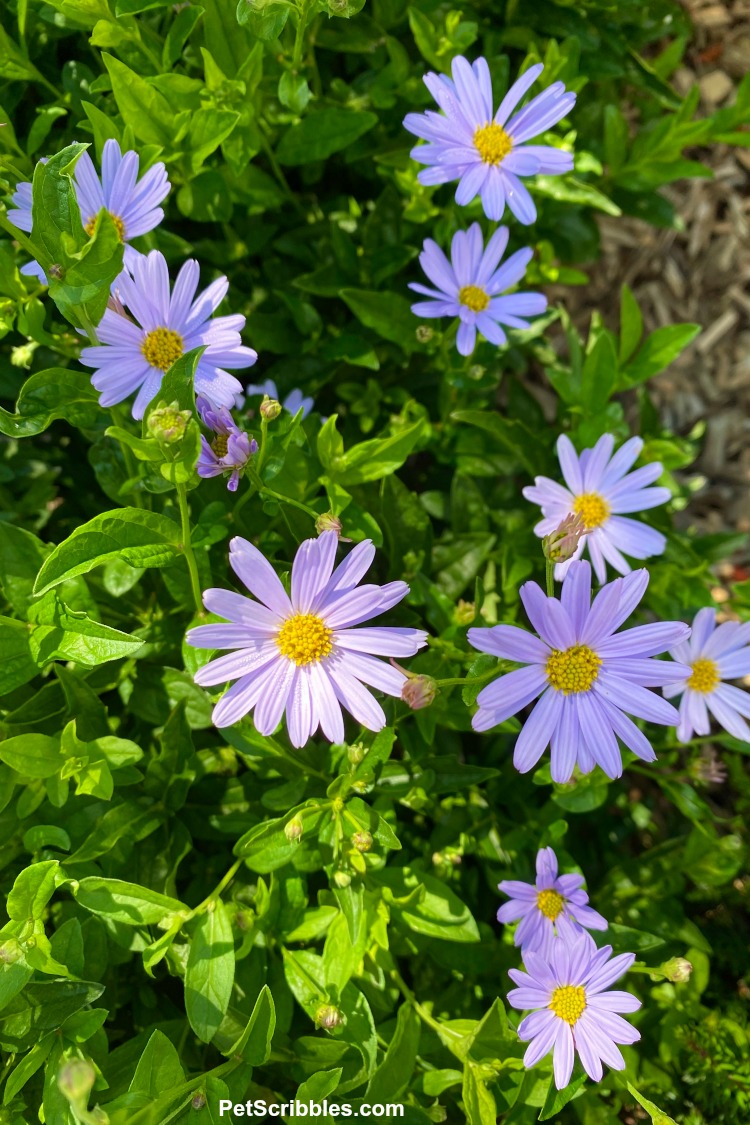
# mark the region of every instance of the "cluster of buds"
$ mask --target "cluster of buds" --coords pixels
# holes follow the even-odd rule
[[[569,513],[556,529],[542,539],[542,548],[545,558],[557,564],[566,562],[573,558],[577,551],[582,537],[586,532],[586,526],[580,514]]]

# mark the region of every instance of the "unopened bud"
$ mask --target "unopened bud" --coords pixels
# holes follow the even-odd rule
[[[48,276],[56,280],[62,280],[64,276],[65,272],[63,268],[60,264],[54,263],[48,268],[47,272]]]
[[[21,958],[22,954],[21,946],[17,940],[13,938],[6,941],[0,945],[0,963],[10,964],[16,962]]]
[[[264,396],[263,400],[260,405],[260,412],[263,418],[267,421],[272,421],[278,417],[282,410],[281,404],[276,400],[272,399],[268,396]]]
[[[454,623],[458,625],[468,625],[473,621],[476,615],[476,606],[474,602],[468,602],[460,598],[454,610],[453,617]]]
[[[330,512],[320,515],[316,521],[315,527],[318,534],[334,530],[339,537],[343,527],[341,520],[337,516]]]
[[[191,412],[187,410],[180,410],[177,401],[168,404],[160,403],[148,416],[147,429],[150,436],[166,444],[171,444],[181,439],[184,435],[191,417]]]
[[[360,852],[368,852],[371,850],[373,843],[373,839],[372,834],[368,831],[362,831],[355,833],[352,837],[352,845]]]
[[[434,331],[429,325],[419,325],[416,329],[416,338],[421,343],[427,343],[434,337]]]
[[[343,1016],[340,1010],[333,1005],[322,1005],[318,1009],[315,1016],[315,1021],[317,1025],[328,1030],[332,1030],[340,1026],[343,1022]]]
[[[473,364],[468,369],[467,376],[474,381],[479,381],[484,375],[486,371],[485,367],[479,364]]]
[[[92,1064],[87,1059],[72,1059],[64,1065],[58,1076],[58,1086],[68,1101],[74,1104],[86,1104],[96,1078],[96,1072]]]
[[[358,742],[348,747],[347,755],[351,764],[356,765],[360,764],[364,758],[366,753],[366,749],[363,744]]]
[[[342,15],[347,13],[349,9],[348,0],[328,0],[329,11],[333,14],[338,15]]]
[[[351,877],[346,871],[339,870],[334,873],[333,882],[338,889],[346,889],[351,883]]]
[[[661,968],[667,980],[673,983],[686,983],[690,978],[693,968],[692,964],[685,957],[674,957],[663,964]]]
[[[302,819],[299,815],[295,815],[284,827],[284,833],[287,839],[291,842],[298,841],[301,837],[303,833],[303,823]]]
[[[401,699],[413,710],[423,709],[431,705],[438,692],[437,682],[432,677],[421,674],[410,676],[402,686]]]
[[[581,537],[586,533],[586,526],[580,514],[569,513],[555,530],[542,539],[542,549],[546,558],[555,563],[563,563],[569,561],[575,554],[578,548]]]
[[[199,1110],[206,1106],[206,1098],[203,1092],[199,1092],[194,1095],[191,1104],[193,1109]]]

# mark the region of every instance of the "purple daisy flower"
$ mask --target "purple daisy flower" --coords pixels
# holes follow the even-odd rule
[[[206,478],[230,474],[226,489],[233,492],[237,490],[240,478],[249,460],[258,450],[257,441],[237,426],[229,410],[225,407],[215,408],[204,396],[199,396],[196,403],[203,424],[217,435],[210,444],[205,437],[201,435],[201,452],[196,468],[199,476]]]
[[[426,239],[419,261],[425,273],[437,288],[433,289],[418,283],[410,283],[409,288],[431,299],[411,306],[417,316],[432,318],[446,316],[461,318],[457,338],[457,349],[462,356],[471,355],[475,346],[477,329],[491,344],[502,345],[508,341],[501,325],[523,329],[530,327],[524,317],[537,315],[545,311],[548,303],[544,295],[532,292],[522,292],[499,296],[503,292],[520,281],[533,254],[531,247],[518,250],[498,269],[499,264],[508,242],[509,232],[507,227],[501,227],[493,234],[485,249],[480,224],[475,223],[466,231],[458,231],[453,237],[451,247],[451,263],[434,240]]]
[[[527,666],[495,679],[476,696],[479,709],[471,721],[474,729],[481,732],[498,725],[540,696],[516,742],[513,763],[522,774],[532,769],[551,742],[551,776],[556,783],[568,782],[576,765],[587,774],[597,763],[611,779],[622,775],[623,765],[617,737],[642,761],[655,761],[653,747],[628,715],[667,726],[677,725],[678,715],[674,706],[646,688],[672,683],[691,672],[685,665],[652,659],[690,636],[690,628],[682,622],[658,622],[616,632],[642,600],[650,578],[645,568],[605,585],[591,602],[591,567],[587,561],[572,562],[559,599],[548,597],[534,581],[523,584],[519,595],[538,637],[512,625],[469,629],[468,640],[478,650]]]
[[[452,63],[453,79],[430,72],[424,76],[424,81],[442,112],[409,113],[404,120],[404,128],[429,143],[412,148],[411,157],[429,167],[419,173],[418,178],[423,185],[434,185],[459,180],[455,198],[460,205],[468,205],[479,193],[487,218],[501,220],[506,203],[520,223],[529,224],[536,220],[536,206],[519,177],[540,174],[554,175],[570,171],[574,165],[571,153],[546,145],[530,145],[526,143],[549,129],[569,113],[576,101],[576,94],[566,91],[563,82],[554,82],[517,113],[512,112],[545,68],[540,64],[532,66],[512,85],[495,113],[489,66],[482,56],[471,65],[464,57],[455,57]]]
[[[314,402],[313,397],[306,397],[301,389],[297,388],[292,389],[282,401],[275,383],[272,379],[267,379],[263,383],[248,385],[245,389],[242,402],[238,402],[238,406],[244,405],[244,399],[256,395],[265,395],[274,400],[281,402],[284,409],[295,415],[302,407],[303,411],[303,418],[307,417],[313,408]]]
[[[508,992],[508,1001],[513,1007],[523,1010],[537,1009],[522,1020],[518,1028],[519,1037],[530,1044],[524,1056],[524,1065],[530,1069],[554,1048],[554,1076],[557,1089],[564,1089],[570,1080],[576,1051],[587,1074],[596,1082],[603,1078],[603,1061],[612,1069],[621,1070],[626,1066],[618,1044],[632,1044],[640,1039],[640,1033],[618,1014],[637,1011],[642,1003],[630,993],[622,991],[607,991],[608,987],[626,972],[634,962],[636,955],[627,953],[612,957],[612,946],[598,949],[590,936],[584,933],[569,942],[559,939],[553,941],[549,959],[532,952],[524,954],[525,972],[511,969],[508,974],[518,987]]]
[[[710,732],[709,711],[726,731],[742,741],[750,742],[750,727],[746,721],[750,716],[750,693],[722,681],[750,675],[750,623],[728,621],[716,626],[716,611],[712,608],[703,608],[695,615],[690,639],[672,649],[670,655],[688,667],[689,676],[662,688],[665,696],[672,697],[682,694],[679,709],[678,740],[687,743],[695,734],[707,736]]]
[[[505,880],[499,883],[499,890],[510,897],[510,901],[501,906],[497,913],[498,921],[505,924],[521,920],[514,936],[515,945],[520,946],[523,953],[536,952],[548,959],[554,942],[559,934],[568,940],[587,929],[605,930],[609,927],[606,920],[588,905],[588,895],[582,888],[584,877],[577,874],[558,875],[558,861],[553,849],[549,847],[539,850],[536,862],[537,877],[535,885],[513,880]]]
[[[104,208],[108,211],[125,246],[124,266],[131,269],[138,252],[128,245],[130,240],[154,229],[165,217],[160,205],[169,193],[170,185],[165,165],[161,162],[156,163],[138,180],[140,156],[136,151],[128,150],[123,155],[117,141],[110,139],[105,142],[102,153],[102,174],[100,180],[88,151],[79,156],[75,169],[75,190],[84,228],[88,234],[92,233],[99,212]],[[8,211],[8,218],[20,229],[30,233],[32,229],[32,183],[20,182],[11,200],[16,208]],[[33,260],[21,269],[23,274],[36,276],[46,285],[47,279],[40,265]]]
[[[196,368],[195,389],[216,406],[231,407],[243,385],[223,368],[244,368],[256,363],[257,353],[241,344],[240,330],[244,327],[245,317],[241,315],[210,317],[227,294],[228,280],[222,276],[196,297],[200,266],[194,259],[184,263],[171,290],[167,263],[161,252],[153,251],[146,256],[141,255],[118,277],[116,296],[134,319],[120,315],[111,308],[106,310],[97,330],[101,345],[84,348],[80,361],[86,366],[98,369],[90,381],[100,393],[100,403],[104,408],[120,402],[138,391],[131,413],[136,420],[142,418],[147,406],[159,391],[164,373],[185,353],[201,345],[207,346]]]
[[[402,580],[380,585],[358,585],[374,559],[375,549],[369,539],[359,543],[334,571],[338,537],[334,530],[300,544],[291,570],[291,597],[266,559],[251,543],[237,536],[230,542],[230,566],[257,600],[217,588],[205,591],[204,606],[211,612],[228,619],[228,623],[200,626],[187,633],[188,643],[200,648],[225,648],[237,650],[205,665],[195,674],[195,683],[208,687],[236,680],[213,710],[213,720],[218,728],[232,725],[253,709],[256,730],[264,736],[273,733],[284,713],[292,745],[302,747],[319,727],[333,744],[344,741],[343,708],[368,730],[379,731],[386,723],[385,713],[364,684],[399,698],[407,676],[374,656],[411,656],[426,644],[426,632],[410,628],[382,627],[352,628],[394,607],[410,590]]]
[[[582,517],[586,531],[573,558],[579,558],[586,547],[589,553],[599,582],[605,583],[607,562],[620,574],[628,574],[631,568],[621,552],[640,560],[663,553],[666,542],[664,535],[639,521],[623,517],[625,513],[638,512],[658,506],[670,499],[670,491],[664,487],[649,487],[662,473],[662,463],[653,462],[634,471],[629,471],[643,448],[642,438],[634,437],[625,442],[613,457],[615,438],[610,434],[604,434],[593,448],[584,450],[579,457],[567,435],[560,435],[557,442],[557,451],[566,487],[546,477],[536,477],[534,485],[523,488],[524,497],[540,506],[544,517],[533,529],[542,538],[555,530],[566,515],[573,513]],[[564,577],[570,562],[556,565],[555,576],[559,581]]]

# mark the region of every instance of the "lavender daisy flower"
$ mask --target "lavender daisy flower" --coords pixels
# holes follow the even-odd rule
[[[616,632],[641,601],[649,581],[648,571],[640,570],[605,585],[591,603],[591,568],[587,561],[572,562],[559,599],[547,597],[534,581],[521,586],[520,597],[538,637],[509,624],[468,630],[469,643],[481,651],[526,665],[493,681],[476,696],[479,708],[471,723],[476,731],[485,731],[501,723],[540,696],[515,744],[514,765],[522,774],[532,769],[551,742],[551,776],[556,783],[568,782],[576,765],[587,774],[597,763],[611,779],[621,776],[623,768],[618,738],[643,761],[656,760],[652,745],[628,715],[664,725],[675,726],[679,716],[674,706],[646,688],[672,683],[691,672],[685,665],[652,659],[688,638],[690,627],[680,622],[652,623]]]
[[[426,632],[410,628],[382,627],[352,628],[392,608],[408,594],[410,588],[400,580],[383,586],[358,584],[374,560],[375,548],[369,540],[359,543],[334,571],[338,537],[334,530],[302,543],[292,564],[290,597],[266,558],[249,542],[237,536],[230,543],[230,566],[258,601],[229,591],[210,589],[203,594],[206,609],[228,619],[228,623],[200,626],[187,633],[188,643],[200,648],[225,648],[237,650],[208,663],[196,673],[195,682],[205,687],[236,680],[212,711],[216,727],[231,726],[254,708],[254,725],[262,736],[273,733],[284,713],[292,745],[302,747],[319,727],[333,744],[344,741],[343,708],[368,730],[378,731],[387,723],[383,709],[364,684],[399,698],[407,676],[374,656],[412,656],[426,643]]]
[[[205,397],[199,396],[196,403],[203,424],[214,432],[215,436],[210,445],[205,437],[201,435],[201,452],[196,468],[199,476],[206,478],[230,474],[226,489],[233,492],[237,490],[240,478],[249,460],[258,450],[257,441],[239,428],[226,407],[215,408]]]
[[[531,145],[526,143],[549,129],[569,113],[576,101],[576,94],[567,91],[562,81],[553,83],[517,112],[512,112],[545,68],[540,64],[532,66],[513,84],[495,113],[489,66],[482,56],[471,65],[464,57],[455,57],[452,64],[453,79],[430,72],[424,76],[424,81],[442,112],[409,113],[404,120],[404,128],[429,143],[412,148],[411,157],[429,167],[419,173],[418,178],[423,185],[436,185],[459,179],[455,197],[460,205],[468,205],[479,193],[487,218],[500,221],[506,204],[521,223],[530,225],[536,218],[536,206],[519,177],[540,174],[554,175],[570,171],[573,166],[572,154],[547,145]]]
[[[450,262],[437,244],[431,239],[426,239],[419,261],[425,273],[437,288],[433,289],[418,283],[410,283],[410,288],[431,299],[411,306],[417,316],[433,318],[445,316],[460,317],[456,346],[461,355],[470,355],[474,349],[477,329],[491,344],[502,345],[508,341],[501,325],[524,329],[530,327],[524,317],[537,315],[545,311],[548,301],[541,293],[523,292],[500,296],[502,292],[520,281],[533,254],[531,247],[518,250],[498,269],[499,264],[508,242],[509,232],[507,227],[501,227],[493,234],[485,248],[479,223],[475,223],[466,231],[459,231],[453,236]]]
[[[217,407],[231,407],[243,386],[223,368],[245,368],[255,363],[258,354],[252,349],[242,346],[240,332],[246,320],[242,314],[210,318],[227,293],[229,281],[222,276],[196,297],[200,266],[193,259],[184,263],[171,290],[166,260],[160,252],[154,250],[146,256],[141,255],[118,278],[116,296],[134,319],[120,315],[108,307],[97,329],[101,345],[84,348],[80,361],[86,366],[98,369],[90,381],[100,393],[100,404],[105,407],[121,402],[137,391],[131,414],[136,419],[142,418],[147,406],[159,391],[164,373],[185,353],[201,345],[207,346],[196,368],[195,389]]]
[[[584,450],[578,457],[570,439],[564,434],[558,438],[557,451],[566,487],[546,477],[536,477],[534,486],[523,488],[524,497],[540,506],[544,517],[533,529],[538,536],[545,537],[557,528],[566,515],[572,513],[582,516],[586,531],[573,558],[579,558],[586,547],[590,555],[599,583],[605,583],[607,562],[620,574],[628,574],[631,569],[622,552],[638,560],[663,553],[666,541],[661,533],[623,514],[654,508],[670,499],[670,491],[664,487],[649,487],[662,473],[662,464],[653,462],[634,471],[628,472],[643,448],[642,438],[634,437],[625,442],[613,457],[614,437],[605,433],[593,448]],[[567,561],[556,566],[555,577],[561,581],[570,565]]]
[[[511,969],[508,974],[518,987],[508,992],[508,1000],[513,1007],[523,1010],[536,1009],[521,1021],[517,1032],[521,1040],[529,1043],[523,1062],[529,1069],[554,1049],[554,1076],[557,1089],[564,1089],[570,1080],[576,1051],[588,1076],[598,1083],[603,1077],[603,1061],[612,1069],[621,1070],[626,1066],[618,1044],[632,1044],[640,1039],[640,1033],[618,1014],[638,1011],[642,1002],[626,991],[606,991],[634,963],[635,955],[628,953],[613,957],[611,945],[598,950],[591,936],[585,933],[570,941],[554,940],[548,959],[532,952],[524,954],[524,966],[527,972]]]
[[[672,657],[688,667],[689,675],[665,686],[662,691],[667,698],[681,695],[677,736],[680,741],[687,742],[696,734],[705,735],[710,733],[709,711],[726,731],[742,741],[750,742],[750,727],[746,721],[750,716],[750,694],[722,681],[750,675],[750,624],[728,621],[716,626],[716,611],[712,608],[702,608],[695,616],[690,639],[671,650]]]
[[[312,397],[306,397],[301,389],[293,388],[285,398],[281,399],[275,382],[271,379],[267,379],[263,383],[248,385],[245,389],[242,401],[236,404],[242,407],[246,398],[256,395],[266,395],[273,400],[280,401],[284,409],[295,415],[302,407],[304,419],[310,413],[314,405]]]
[[[536,862],[537,877],[535,885],[513,880],[504,880],[499,885],[499,890],[510,897],[510,901],[499,908],[497,916],[499,922],[508,923],[521,920],[514,936],[515,945],[520,946],[523,953],[536,952],[548,959],[554,942],[559,934],[568,940],[587,929],[604,930],[608,928],[608,922],[588,905],[588,895],[582,888],[584,877],[576,874],[558,875],[558,861],[553,849],[549,847],[539,850]]]
[[[125,246],[124,266],[130,270],[138,252],[128,245],[130,240],[154,229],[165,216],[160,205],[168,194],[171,186],[163,162],[156,163],[138,180],[140,156],[131,149],[122,154],[118,141],[110,139],[105,142],[102,153],[102,174],[100,179],[89,154],[84,151],[78,158],[75,168],[75,190],[84,228],[89,237],[93,232],[98,214],[103,208],[108,211]],[[16,208],[8,211],[8,218],[20,229],[30,233],[32,229],[32,185],[29,181],[18,184],[12,200]],[[21,269],[22,274],[37,276],[46,285],[47,279],[40,265],[33,260]]]

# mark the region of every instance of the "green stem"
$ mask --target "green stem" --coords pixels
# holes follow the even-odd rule
[[[192,592],[198,614],[203,614],[203,606],[200,582],[195,555],[192,546],[186,484],[182,483],[176,485],[177,495],[181,518],[182,538],[183,549],[189,570]]]
[[[140,480],[136,459],[132,450],[125,442],[119,442],[125,463],[126,470],[129,480]],[[122,428],[127,428],[127,417],[119,403],[108,408],[115,426]],[[134,489],[131,493],[134,505],[140,508],[145,507],[138,491]]]
[[[502,661],[499,665],[476,677],[459,677],[436,680],[437,685],[441,688],[449,686],[473,684],[482,683],[489,679],[494,678],[503,673],[504,667]]]
[[[298,69],[302,58],[302,54],[304,46],[304,35],[307,25],[309,9],[308,0],[303,0],[299,15],[293,52],[292,66],[295,71]]]
[[[548,597],[555,597],[555,584],[554,573],[555,565],[553,561],[549,559],[546,559],[546,588]]]

